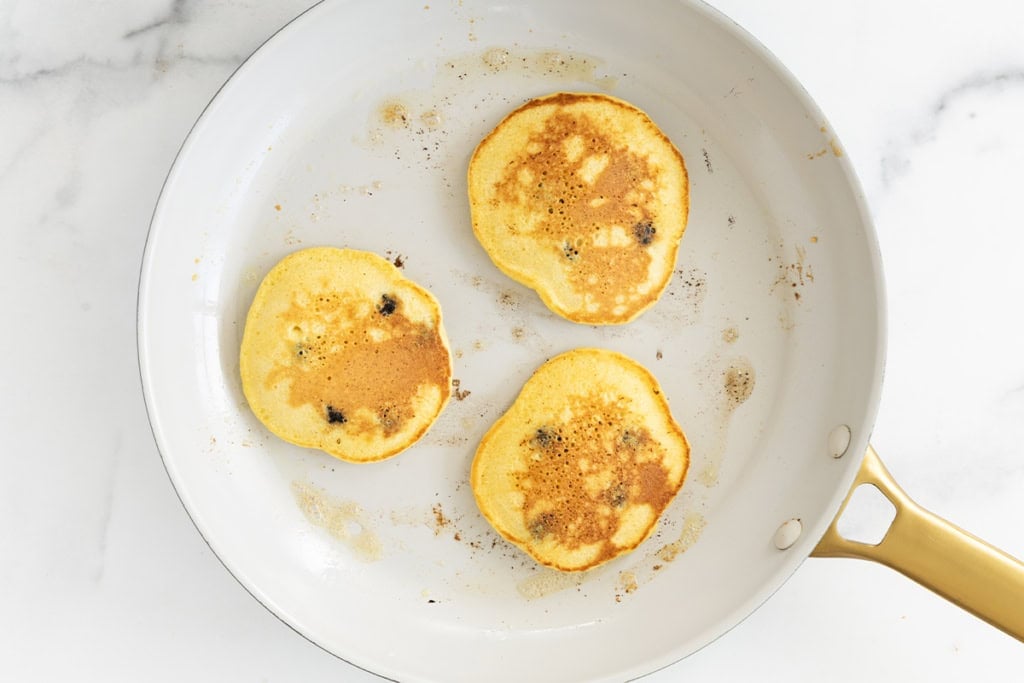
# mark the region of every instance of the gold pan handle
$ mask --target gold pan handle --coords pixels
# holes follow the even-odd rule
[[[811,555],[815,557],[845,557],[872,560],[894,569],[1016,638],[1024,642],[1024,563],[999,550],[921,507],[909,498],[887,471],[873,448],[869,446],[855,481],[835,518]],[[837,525],[853,493],[861,484],[872,484],[895,506],[896,514],[882,540],[876,545],[847,540],[838,533]]]

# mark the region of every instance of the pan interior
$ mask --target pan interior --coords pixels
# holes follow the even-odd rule
[[[400,679],[589,680],[639,675],[687,655],[727,630],[773,592],[814,546],[850,482],[874,415],[881,369],[881,289],[877,250],[857,185],[830,126],[790,77],[732,24],[700,5],[667,1],[625,14],[621,3],[530,2],[496,5],[467,2],[396,9],[376,3],[322,3],[281,31],[235,74],[196,124],[168,179],[152,224],[142,273],[139,318],[140,363],[153,430],[171,479],[200,532],[239,581],[274,613],[322,647],[360,666]],[[510,110],[527,99],[559,90],[605,90],[642,107],[681,149],[691,178],[691,215],[672,281],[659,303],[630,326],[600,328],[574,325],[551,314],[534,294],[500,274],[471,235],[465,191],[465,168],[475,144]],[[455,359],[456,397],[420,444],[392,460],[359,467],[286,444],[270,436],[245,408],[238,377],[238,350],[244,317],[259,281],[275,262],[294,249],[323,244],[372,250],[396,262],[440,300]],[[547,572],[495,535],[478,513],[468,482],[469,465],[480,437],[543,360],[575,346],[598,346],[626,352],[656,374],[694,450],[690,476],[653,536],[632,554],[582,576]],[[804,534],[790,550],[778,551],[771,541],[777,526],[790,518],[802,519]],[[835,460],[826,450],[828,432],[843,423],[852,429],[851,455]]]

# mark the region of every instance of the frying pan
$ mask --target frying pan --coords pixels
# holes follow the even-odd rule
[[[1019,638],[1024,637],[1024,571],[1017,561],[918,508],[894,485],[868,444],[883,375],[885,310],[880,258],[860,187],[826,118],[773,56],[729,20],[697,2],[649,2],[640,11],[612,1],[496,4],[462,0],[441,4],[322,2],[288,25],[245,62],[207,107],[178,153],[153,216],[140,281],[138,324],[140,366],[151,425],[171,481],[197,528],[227,568],[251,594],[302,635],[355,665],[401,680],[618,680],[642,675],[688,655],[724,633],[766,600],[809,555],[863,557],[891,565]],[[672,281],[657,305],[629,326],[599,328],[575,325],[552,315],[533,294],[497,272],[471,234],[464,171],[474,145],[510,110],[528,98],[560,90],[606,90],[645,109],[684,153],[691,177],[691,215]],[[438,296],[455,356],[456,397],[423,440],[396,458],[372,465],[351,465],[275,440],[246,409],[238,377],[238,347],[245,313],[261,277],[286,253],[317,244],[356,247],[385,255]],[[467,479],[478,440],[544,359],[579,345],[612,348],[641,361],[656,375],[693,448],[690,476],[653,535],[633,553],[581,576],[542,569],[491,531],[475,507]],[[849,493],[863,483],[878,487],[898,510],[885,538],[876,545],[848,541],[834,527]],[[726,380],[740,373],[752,389],[739,400]]]

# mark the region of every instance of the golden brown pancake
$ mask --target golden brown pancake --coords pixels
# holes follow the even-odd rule
[[[543,364],[528,380],[510,409],[495,422],[479,445],[471,470],[471,484],[480,510],[497,531],[541,563],[567,572],[589,569],[634,549],[651,533],[660,515],[682,486],[689,464],[689,446],[683,432],[673,419],[657,381],[645,368],[622,354],[600,349],[580,348],[560,355]]]
[[[240,367],[243,391],[252,410],[269,430],[286,441],[305,447],[317,448],[345,461],[370,462],[397,454],[421,437],[440,414],[450,396],[452,365],[439,304],[429,292],[403,276],[395,266],[375,254],[358,250],[318,247],[298,251],[284,258],[264,277],[248,313],[240,351]]]
[[[624,101],[604,94],[558,93],[527,102],[504,119],[478,146],[469,163],[468,185],[472,224],[477,238],[497,267],[515,280],[535,290],[550,309],[571,321],[590,324],[622,324],[634,319],[657,301],[669,281],[687,220],[689,201],[688,177],[682,155],[643,111]]]

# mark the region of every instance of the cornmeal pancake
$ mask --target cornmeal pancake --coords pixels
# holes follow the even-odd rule
[[[496,421],[480,442],[471,470],[471,484],[480,510],[498,532],[542,563],[567,572],[592,568],[636,547],[651,533],[659,516],[681,488],[689,465],[689,445],[680,427],[675,423],[655,378],[637,362],[615,352],[584,348],[567,352],[543,364],[525,384],[511,408]]]
[[[452,365],[439,304],[429,292],[403,276],[395,266],[375,254],[357,250],[319,247],[297,251],[280,261],[262,281],[247,316],[240,354],[242,388],[252,411],[268,429],[282,439],[301,446],[317,448],[345,461],[363,462],[379,460],[398,453],[421,437],[441,412],[450,396]]]
[[[478,146],[469,163],[468,184],[472,225],[477,238],[499,270],[536,291],[550,309],[571,321],[590,324],[621,324],[631,321],[656,302],[670,279],[687,220],[689,203],[688,177],[682,155],[644,112],[622,100],[603,94],[557,93],[528,102],[505,118]]]

